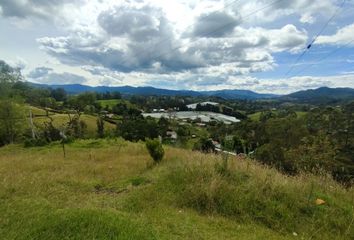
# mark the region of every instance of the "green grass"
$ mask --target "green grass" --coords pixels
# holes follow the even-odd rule
[[[227,168],[222,157],[173,148],[166,148],[166,155],[161,164],[154,165],[147,152],[143,143],[129,143],[119,140],[84,140],[75,142],[67,146],[67,157],[64,158],[60,145],[55,144],[45,147],[29,148],[13,145],[0,148],[0,239],[128,239],[351,239],[353,232],[354,189],[345,189],[326,176],[317,177],[304,175],[293,177],[284,176],[276,171],[259,165],[250,160],[235,157],[229,158]],[[314,202],[318,197],[326,201],[325,205],[317,206]]]
[[[262,112],[258,112],[248,115],[248,119],[249,118],[253,121],[259,121],[259,120],[261,113]]]
[[[35,107],[33,106],[29,106],[30,110],[31,108],[32,113],[34,116],[39,115],[46,115],[46,111],[40,108]],[[29,113],[28,114],[29,116]]]
[[[101,104],[100,105],[104,108],[107,106],[108,106],[110,110],[111,109],[116,105],[119,103],[124,103],[128,105],[130,107],[134,107],[130,102],[122,99],[111,99],[109,100],[100,100],[96,101]]]
[[[305,117],[307,114],[307,112],[301,111],[296,111],[297,116],[301,118],[301,117]]]

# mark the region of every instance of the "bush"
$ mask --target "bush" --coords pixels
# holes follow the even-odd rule
[[[160,139],[148,139],[146,142],[146,147],[149,152],[150,155],[156,163],[159,163],[163,158],[164,154],[164,150],[160,141],[158,140]]]
[[[215,147],[211,139],[203,138],[202,138],[193,146],[193,150],[202,151],[204,153],[211,153],[215,152]]]

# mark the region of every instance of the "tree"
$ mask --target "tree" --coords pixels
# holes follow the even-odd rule
[[[85,135],[87,129],[87,125],[85,122],[85,121],[78,119],[80,118],[76,115],[70,120],[69,120],[67,128],[67,135],[76,138],[83,138]]]
[[[159,134],[158,130],[158,126],[155,120],[151,118],[147,118],[145,119],[141,116],[137,117],[125,117],[121,122],[117,124],[117,134],[122,137],[126,140],[131,141],[138,141],[140,140],[145,141],[146,137],[152,139],[157,138]]]
[[[23,112],[22,106],[18,103],[17,103],[10,99],[0,100],[0,145],[12,143],[21,135],[25,121],[25,118]]]
[[[245,154],[245,147],[243,143],[242,139],[237,136],[234,136],[232,140],[233,140],[233,149],[236,153],[240,153],[244,152]]]
[[[97,120],[97,134],[99,138],[103,138],[104,136],[104,119],[103,121],[102,117],[98,117]]]
[[[10,83],[14,83],[22,79],[22,76],[19,68],[14,68],[9,65],[4,61],[0,60],[0,83],[4,83],[6,82]]]
[[[168,131],[170,123],[169,122],[166,118],[162,117],[161,117],[158,122],[159,131],[159,135],[163,137],[167,136],[166,135],[167,130]]]
[[[275,114],[271,111],[263,111],[265,112],[261,112],[261,114],[259,118],[260,121],[264,123],[270,119],[275,117]]]
[[[164,150],[160,141],[158,140],[160,139],[148,139],[146,142],[146,147],[150,155],[153,159],[155,162],[156,163],[160,163],[163,158],[164,154]]]
[[[13,68],[5,62],[1,60],[0,61],[0,98],[6,98],[6,97],[11,95],[11,87],[17,82],[22,79],[22,78],[20,70],[21,69]]]
[[[22,79],[20,70],[16,68],[13,68],[4,61],[0,60],[0,145],[12,143],[19,137],[22,132],[25,118],[23,112],[21,99],[19,99],[14,95],[16,95],[12,88],[16,82]]]
[[[51,93],[50,93],[52,98],[53,98],[57,101],[65,101],[67,97],[67,95],[66,91],[62,88],[59,88],[55,89],[51,89]]]
[[[211,139],[206,138],[202,138],[194,145],[193,149],[201,151],[205,153],[210,153],[215,152],[215,147]]]
[[[95,93],[86,92],[88,93],[83,93],[79,95],[70,97],[67,102],[68,106],[75,110],[77,113],[78,117],[80,117],[81,113],[84,111],[87,106],[92,106],[94,105],[96,101],[96,97]]]

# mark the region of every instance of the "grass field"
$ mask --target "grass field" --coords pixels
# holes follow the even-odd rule
[[[46,115],[46,111],[40,108],[39,108],[32,106],[28,106],[28,107],[31,111],[33,115],[33,116],[40,115]],[[29,111],[28,114],[29,116]]]
[[[111,110],[112,108],[113,107],[119,103],[124,103],[131,107],[133,107],[133,105],[128,101],[121,99],[112,99],[108,100],[99,100],[96,102],[100,103],[100,104],[104,109],[107,105]]]
[[[86,114],[82,114],[79,120],[83,120],[87,125],[86,138],[92,138],[96,137],[97,133],[97,117],[95,116],[90,115]],[[39,127],[43,127],[45,122],[49,122],[50,120],[46,115],[46,111],[40,108],[35,107],[31,106],[26,106],[28,107],[27,118],[29,115],[29,109],[31,110],[34,117],[34,123]],[[69,120],[69,116],[66,114],[61,114],[50,112],[49,113],[50,117],[53,118],[53,125],[57,128],[62,128],[62,126],[67,124]],[[107,133],[115,130],[116,129],[116,125],[109,122],[105,121],[105,129]],[[74,117],[73,113],[71,116]]]
[[[173,148],[166,148],[166,156],[161,164],[154,166],[142,143],[128,143],[121,140],[81,140],[66,146],[68,156],[64,159],[61,147],[55,143],[46,147],[24,149],[16,144],[0,148],[0,240],[25,239],[43,239],[47,240],[64,239],[306,239],[353,239],[353,219],[354,193],[353,189],[344,189],[326,176],[318,177],[308,176],[290,177],[282,175],[276,171],[259,165],[250,160],[233,157],[228,159],[227,166],[221,156],[209,155]],[[314,203],[317,197],[327,201],[324,205],[319,206]]]

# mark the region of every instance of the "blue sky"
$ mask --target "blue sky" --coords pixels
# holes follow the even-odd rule
[[[247,89],[259,92],[287,93],[299,90],[324,86],[335,87],[354,87],[354,3],[350,0],[276,0],[272,1],[264,0],[132,0],[110,1],[106,0],[0,0],[0,58],[16,67],[20,67],[27,81],[50,84],[64,84],[77,83],[95,86],[100,85],[119,86],[123,85],[140,86],[150,86],[172,89],[212,90],[221,89]],[[295,64],[296,59],[324,26],[326,26],[309,51]],[[335,17],[327,24],[331,16]]]

